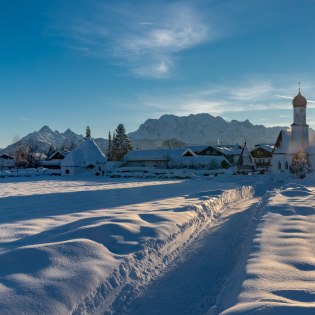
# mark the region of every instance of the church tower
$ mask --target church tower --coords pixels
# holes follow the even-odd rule
[[[309,127],[306,123],[306,109],[307,101],[305,97],[300,93],[300,87],[299,92],[297,96],[295,96],[292,103],[293,105],[293,124],[291,124],[291,147],[290,149],[291,153],[305,152],[309,145]]]

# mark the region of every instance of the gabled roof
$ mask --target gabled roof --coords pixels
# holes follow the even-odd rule
[[[185,146],[184,148],[192,150],[193,152],[197,154],[202,151],[208,148],[210,146],[204,145],[197,145],[199,146],[195,145],[197,146]]]
[[[259,148],[264,150],[270,153],[273,151],[274,147],[274,145],[268,144],[258,144],[254,146],[256,147],[252,150],[250,151],[252,152],[257,149],[259,149]]]
[[[61,165],[63,167],[86,167],[90,165],[101,164],[105,164],[107,161],[106,157],[94,141],[94,140],[87,138],[82,144],[82,145],[72,151],[62,160]]]
[[[59,150],[57,151],[56,151],[50,155],[47,159],[48,160],[58,159],[62,159],[66,157],[65,156],[70,152],[63,150]],[[62,158],[59,158],[60,157]]]
[[[184,156],[196,156],[196,155],[192,150],[184,148],[179,148],[181,149],[163,149],[141,150],[134,150],[127,153],[124,157],[124,161],[128,162],[129,161],[167,161]]]
[[[284,154],[289,152],[291,137],[291,131],[287,130],[281,130],[279,134],[273,149],[272,153],[275,154],[280,154],[284,153]]]
[[[254,166],[256,165],[254,160],[250,153],[248,148],[246,144],[245,144],[242,149],[241,155],[240,156],[237,162],[237,166]]]

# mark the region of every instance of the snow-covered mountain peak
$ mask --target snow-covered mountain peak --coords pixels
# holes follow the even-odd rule
[[[53,133],[53,131],[46,125],[45,125],[37,132],[40,133]]]
[[[162,115],[159,119],[149,119],[140,126],[138,130],[129,134],[130,139],[135,141],[144,140],[151,140],[152,143],[172,138],[175,138],[182,141],[188,145],[202,145],[215,144],[219,141],[226,144],[243,143],[245,139],[250,146],[259,143],[274,143],[279,132],[282,127],[277,127],[267,128],[261,125],[254,125],[248,120],[241,122],[234,120],[229,122],[220,117],[215,117],[205,113],[199,114],[192,114],[188,116]]]
[[[80,144],[84,141],[84,137],[82,135],[78,135],[73,132],[69,129],[65,132],[61,133],[57,131],[54,131],[46,125],[36,131],[31,133],[22,138],[19,142],[19,144],[24,145],[30,145],[37,152],[44,153],[48,152],[51,148],[58,149],[63,148],[63,147],[72,149]],[[7,147],[4,151],[9,152],[14,149],[13,145]]]
[[[78,135],[76,134],[72,131],[72,130],[68,128],[68,129],[62,134],[66,136],[69,135],[73,136],[74,135]]]

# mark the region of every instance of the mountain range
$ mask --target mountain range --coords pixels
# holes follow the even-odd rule
[[[235,120],[229,122],[218,116],[217,117],[207,114],[197,114],[186,116],[164,115],[157,119],[149,119],[139,127],[137,131],[129,133],[129,138],[133,141],[137,141],[141,140],[142,142],[158,144],[162,142],[166,139],[175,138],[182,141],[187,145],[207,145],[220,143],[221,144],[242,144],[246,141],[251,146],[260,143],[265,143],[274,144],[281,129],[287,129],[287,127],[266,127],[262,125],[254,125],[247,120],[242,122]]]
[[[220,117],[215,117],[208,114],[197,114],[186,116],[164,115],[157,119],[148,119],[134,132],[128,134],[129,138],[133,144],[134,148],[146,149],[162,147],[163,141],[174,138],[183,142],[187,145],[207,145],[220,143],[223,144],[234,144],[247,142],[249,146],[253,146],[259,143],[274,143],[281,129],[285,129],[288,127],[266,127],[262,125],[254,125],[247,120],[242,122],[235,120],[229,122]],[[84,141],[84,136],[75,133],[69,129],[62,133],[58,131],[51,130],[48,126],[44,126],[38,131],[32,132],[17,142],[23,144],[31,145],[36,152],[47,153],[50,148],[56,149],[65,148],[73,149],[79,145]],[[102,138],[93,139],[105,153],[108,141]],[[1,152],[9,152],[13,150],[14,145],[10,145]]]

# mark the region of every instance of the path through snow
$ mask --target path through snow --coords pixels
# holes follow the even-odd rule
[[[128,314],[157,315],[161,314],[165,315],[178,314],[206,314],[216,301],[216,298],[220,291],[227,277],[231,272],[242,251],[243,242],[248,227],[254,215],[259,198],[256,197],[241,201],[230,208],[226,210],[224,214],[211,224],[210,228],[188,246],[181,254],[180,258],[176,261],[176,265],[163,276],[146,289],[142,296],[137,299],[124,310],[121,308],[116,308],[116,314]]]

